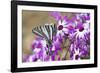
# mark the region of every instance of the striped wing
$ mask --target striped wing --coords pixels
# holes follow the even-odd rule
[[[47,40],[52,40],[54,35],[56,34],[56,29],[57,29],[55,24],[51,24],[53,25],[48,25],[38,26],[33,28],[32,32],[37,35],[46,39]]]

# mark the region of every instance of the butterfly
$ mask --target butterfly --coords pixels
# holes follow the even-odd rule
[[[49,47],[50,47],[52,43],[53,39],[53,38],[56,34],[57,30],[57,26],[54,24],[47,24],[43,25],[37,26],[32,29],[32,33],[34,33],[34,34],[43,38],[47,41],[48,48]]]

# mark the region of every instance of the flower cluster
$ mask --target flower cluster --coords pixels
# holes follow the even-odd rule
[[[74,13],[72,17],[70,18],[69,18],[66,16],[60,14],[62,13],[58,12],[50,12],[50,16],[51,16],[56,20],[57,24],[56,23],[57,29],[56,35],[53,36],[52,42],[50,46],[48,46],[46,39],[39,37],[37,37],[32,43],[32,47],[31,45],[33,53],[33,54],[29,56],[28,57],[25,61],[29,62],[42,61],[53,61],[58,60],[56,61],[61,60],[67,60],[66,58],[66,54],[70,53],[69,54],[69,60],[76,60],[89,58],[90,44],[90,14],[88,13]],[[64,57],[61,56],[62,52],[60,52],[64,49],[64,47],[67,52],[66,51],[64,55],[62,56]],[[69,46],[67,48],[66,45],[68,44],[65,44],[66,40],[70,40],[66,42],[69,42]]]

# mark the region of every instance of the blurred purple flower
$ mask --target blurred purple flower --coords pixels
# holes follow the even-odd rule
[[[61,16],[60,12],[54,11],[55,12],[50,12],[50,16],[54,17],[56,21],[58,21],[62,19],[62,14]]]

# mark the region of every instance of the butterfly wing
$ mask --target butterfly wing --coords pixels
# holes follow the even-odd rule
[[[52,41],[53,39],[53,37],[56,33],[56,29],[57,29],[55,24],[51,24],[53,25],[46,25],[34,27],[32,31],[34,34],[44,38],[47,40],[48,40]]]

